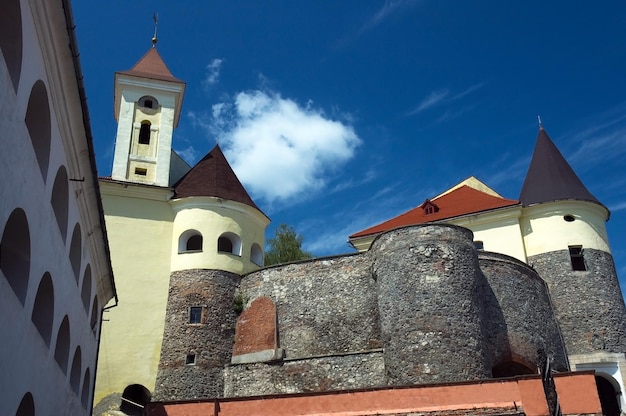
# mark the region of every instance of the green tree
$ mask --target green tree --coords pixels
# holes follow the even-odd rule
[[[265,266],[294,261],[312,258],[310,253],[302,250],[302,245],[303,237],[296,232],[293,226],[284,224],[280,224],[276,229],[274,237],[268,240],[269,249],[265,253]]]

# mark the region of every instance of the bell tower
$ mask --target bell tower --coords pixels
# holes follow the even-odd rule
[[[159,54],[153,41],[153,47],[128,71],[116,72],[115,77],[115,117],[118,124],[112,173],[113,180],[141,183],[166,187],[170,185],[170,173],[171,149],[173,129],[178,125],[185,87],[185,83],[173,76]]]

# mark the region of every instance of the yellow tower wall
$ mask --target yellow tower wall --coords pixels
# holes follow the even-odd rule
[[[128,385],[141,384],[153,393],[160,355],[169,285],[171,240],[174,214],[167,200],[171,195],[171,189],[136,185],[110,181],[100,181],[107,230],[110,243],[111,256],[120,304],[104,313],[94,403],[98,404],[103,398],[113,393],[121,394]]]
[[[251,259],[251,248],[255,242],[263,251],[264,245],[264,232],[269,222],[268,218],[255,208],[241,203],[214,197],[192,197],[171,201],[175,217],[173,229],[171,248],[171,271],[194,269],[217,269],[224,270],[239,274],[245,274],[259,268],[262,264],[255,264]],[[241,244],[240,248],[235,254],[218,252],[218,238],[225,233],[232,233],[239,237]],[[195,230],[201,234],[203,238],[202,251],[184,252],[184,241],[180,237],[189,230]]]

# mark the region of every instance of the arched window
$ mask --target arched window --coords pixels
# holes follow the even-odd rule
[[[95,335],[99,318],[99,313],[100,313],[98,300],[96,296],[95,295],[92,304],[92,306],[90,322],[90,326],[94,335]]]
[[[2,239],[0,245],[0,268],[11,287],[21,303],[24,304],[28,287],[30,267],[30,243],[29,228],[25,212],[22,209],[18,208],[13,210],[7,221],[2,235]]]
[[[259,266],[263,266],[263,252],[261,248],[257,243],[253,243],[251,247],[251,249],[250,258],[253,263]]]
[[[203,237],[199,231],[193,229],[189,229],[182,233],[179,238],[179,253],[191,252],[202,251],[203,247]]]
[[[89,403],[88,403],[90,391],[90,372],[89,368],[87,368],[84,375],[83,380],[83,384],[81,394],[81,401],[84,408],[87,408]]]
[[[151,96],[144,96],[139,99],[138,103],[140,107],[152,109],[157,109],[159,104],[158,105],[158,101],[155,97]]]
[[[0,47],[16,93],[18,90],[22,59],[22,33],[20,0],[9,0],[3,2],[2,9],[2,13],[0,13]]]
[[[39,79],[33,86],[30,95],[25,120],[31,140],[43,179],[46,181],[48,168],[51,140],[51,123],[48,96],[45,84]]]
[[[54,356],[55,360],[65,375],[67,373],[67,368],[69,356],[70,340],[70,329],[68,316],[66,315],[63,320],[61,324],[57,333],[57,337],[55,351]]]
[[[81,351],[80,346],[78,346],[75,351],[72,363],[70,375],[70,384],[74,392],[78,395],[79,391],[82,366]]]
[[[234,254],[240,256],[241,254],[241,240],[239,236],[235,234],[230,232],[226,232],[221,235],[218,239],[218,252]]]
[[[85,312],[89,314],[89,303],[91,299],[92,283],[92,279],[91,274],[90,265],[87,265],[83,276],[83,280],[81,292],[81,297],[83,304]]]
[[[128,415],[143,415],[143,406],[150,402],[151,396],[149,390],[143,386],[138,384],[134,384],[126,387],[123,392],[120,407],[121,411]]]
[[[139,141],[138,139],[139,144],[149,145],[150,143],[151,123],[147,121],[143,121],[141,125],[139,133]]]
[[[51,275],[46,271],[41,280],[37,292],[33,308],[31,319],[48,347],[50,343],[52,327],[54,316],[54,291]]]
[[[77,222],[73,232],[71,241],[69,257],[70,261],[74,274],[75,280],[78,285],[81,262],[82,248],[82,239],[80,226]]]
[[[58,226],[64,242],[66,240],[68,217],[68,200],[69,196],[68,189],[68,179],[65,167],[61,166],[58,171],[55,179],[51,197],[51,202],[55,215]]]
[[[24,395],[15,414],[17,416],[35,416],[35,409],[33,397],[30,392]]]
[[[595,378],[598,394],[600,401],[603,415],[608,416],[619,416],[621,413],[618,398],[620,394],[619,384],[610,376],[596,375]]]

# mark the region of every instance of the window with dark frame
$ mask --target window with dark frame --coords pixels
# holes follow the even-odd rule
[[[587,271],[584,258],[584,251],[582,246],[569,246],[569,252],[572,268],[572,270],[577,271]]]
[[[144,123],[142,123],[140,128],[139,135],[139,144],[149,145],[150,143],[150,134],[151,124],[148,122]]]
[[[484,250],[484,245],[483,241],[482,241],[477,240],[473,242],[476,249],[477,250]]]
[[[202,251],[202,247],[203,241],[202,235],[197,234],[192,236],[187,240],[186,247],[186,251]]]
[[[198,324],[202,323],[202,307],[198,306],[194,306],[196,307],[190,307],[189,310],[189,323],[192,324]]]
[[[185,360],[185,364],[188,365],[195,365],[196,363],[196,354],[187,354]]]

